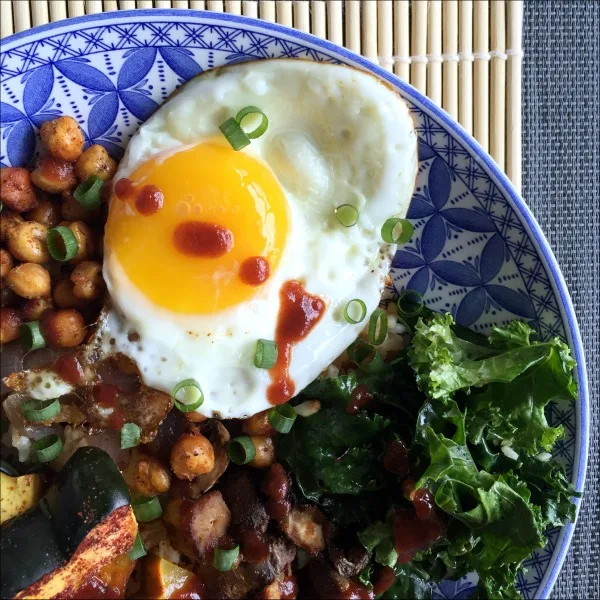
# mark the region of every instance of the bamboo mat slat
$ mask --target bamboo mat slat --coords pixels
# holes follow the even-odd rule
[[[441,106],[481,143],[520,190],[521,183],[521,85],[523,0],[31,0],[0,0],[0,38],[57,20],[87,14],[137,8],[186,8],[224,12],[263,19],[315,34],[367,57],[411,84]]]

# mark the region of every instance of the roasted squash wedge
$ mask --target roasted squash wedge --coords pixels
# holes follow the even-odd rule
[[[151,555],[144,559],[144,580],[145,592],[144,597],[151,599],[171,599],[185,597],[193,597],[191,593],[195,592],[199,597],[203,597],[203,587],[200,580],[197,575],[185,569],[158,556]]]
[[[42,482],[40,474],[32,474],[13,477],[3,472],[0,472],[0,524],[4,524],[7,521],[24,513],[38,504],[42,493]]]

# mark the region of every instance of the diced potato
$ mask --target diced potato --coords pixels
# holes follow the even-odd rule
[[[41,497],[42,491],[42,483],[40,475],[34,474],[12,477],[4,473],[0,473],[0,524],[20,515],[37,505]]]
[[[168,599],[178,597],[182,597],[182,592],[200,591],[201,585],[199,578],[193,573],[185,569],[158,556],[150,555],[144,559],[144,580],[145,592],[144,597],[154,599]]]
[[[95,576],[110,589],[118,589],[124,597],[125,589],[135,566],[135,561],[131,560],[128,554],[122,554],[100,569],[100,570]]]

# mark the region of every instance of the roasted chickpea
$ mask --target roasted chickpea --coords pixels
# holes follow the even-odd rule
[[[25,322],[39,320],[42,314],[47,310],[53,308],[52,300],[48,298],[35,298],[26,301],[21,308],[21,314]]]
[[[70,221],[82,221],[88,223],[92,223],[97,222],[100,213],[99,209],[88,209],[75,199],[70,191],[67,191],[62,194],[63,201],[61,207],[61,214],[64,219]]]
[[[268,436],[249,436],[255,448],[256,453],[254,459],[248,463],[250,467],[259,468],[267,468],[275,462],[275,446],[272,438]]]
[[[6,277],[12,268],[14,263],[14,260],[12,256],[6,249],[2,248],[0,251],[0,275],[2,278]]]
[[[83,261],[76,266],[71,274],[70,278],[74,285],[73,289],[73,293],[76,297],[88,300],[93,300],[99,298],[104,289],[104,281],[102,275],[102,267],[101,263],[94,261]]]
[[[72,309],[56,310],[51,310],[45,311],[40,318],[40,330],[47,344],[52,347],[72,347],[77,346],[82,343],[85,337],[85,323],[82,315],[76,310]]]
[[[215,460],[214,450],[211,443],[207,438],[200,434],[184,434],[174,444],[171,451],[170,461],[172,470],[178,478],[183,479],[191,480],[198,476],[209,472],[214,468]]]
[[[50,121],[43,122],[40,133],[42,143],[50,155],[55,158],[70,162],[75,162],[82,152],[85,141],[83,133],[76,121],[71,116],[62,116]]]
[[[13,268],[6,277],[6,281],[11,290],[21,297],[29,299],[35,298],[46,297],[50,296],[51,282],[50,275],[46,269],[39,264],[27,262],[19,265]]]
[[[45,225],[32,221],[25,221],[12,228],[8,236],[7,241],[8,249],[15,258],[21,261],[42,264],[50,261],[50,255],[48,251],[46,241],[48,229]]]
[[[37,198],[31,180],[30,172],[27,169],[18,167],[5,167],[0,169],[0,199],[5,206],[18,212],[22,212],[27,211],[35,207],[37,203]]]
[[[266,410],[258,413],[244,420],[242,424],[242,428],[245,433],[249,435],[260,436],[273,435],[277,432],[275,430],[271,425],[268,419],[268,415],[270,408]]]
[[[77,253],[74,258],[70,261],[73,265],[79,263],[93,256],[96,249],[95,236],[90,227],[81,221],[67,222],[64,221],[59,224],[62,226],[68,227],[73,233],[77,242],[78,248]]]
[[[117,169],[117,162],[111,158],[104,147],[96,144],[91,146],[85,150],[77,160],[75,164],[75,173],[79,181],[83,182],[91,176],[96,176],[105,181],[112,179]]]
[[[34,208],[23,215],[27,221],[34,221],[42,224],[49,228],[55,227],[61,220],[61,216],[60,205],[58,201],[52,198],[45,193],[41,193],[38,197],[38,205]]]
[[[170,484],[170,476],[168,472],[157,459],[148,456],[140,458],[135,466],[134,473],[134,485],[137,491],[142,494],[148,496],[154,496],[168,491]]]
[[[9,308],[0,308],[0,344],[11,342],[19,338],[20,334],[20,328],[22,321],[20,314],[17,310]]]
[[[185,413],[185,418],[189,421],[193,423],[199,423],[203,422],[207,420],[207,417],[201,414],[196,411],[190,411],[192,412]]]
[[[31,174],[31,179],[35,185],[41,189],[50,193],[59,193],[68,190],[76,185],[76,180],[72,164],[63,160],[51,157],[43,157],[39,162],[37,166]]]
[[[14,212],[5,208],[4,207],[0,215],[0,239],[4,242],[7,238],[10,231],[18,224],[24,222],[21,216]]]
[[[54,284],[53,297],[54,301],[59,308],[82,308],[86,305],[86,301],[82,298],[75,296],[73,292],[74,284],[70,279],[61,279]]]

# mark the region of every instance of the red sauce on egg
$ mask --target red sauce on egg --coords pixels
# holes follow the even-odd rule
[[[135,202],[136,209],[141,214],[145,216],[151,216],[158,212],[162,207],[164,203],[164,194],[157,186],[151,185],[144,185],[138,193]]]
[[[121,429],[125,423],[125,418],[120,406],[118,398],[118,389],[116,386],[109,384],[101,383],[94,386],[93,391],[93,396],[95,401],[101,408],[108,409],[113,409],[111,413],[108,417],[108,424],[111,429]]]
[[[54,364],[54,370],[57,374],[60,377],[68,383],[75,385],[79,384],[83,378],[84,375],[83,368],[76,354],[70,353],[58,358]]]
[[[326,305],[323,299],[306,291],[301,282],[292,280],[284,283],[280,291],[280,305],[275,335],[275,341],[278,347],[278,354],[277,361],[270,371],[271,383],[267,390],[267,397],[270,403],[274,405],[285,403],[294,395],[295,385],[289,376],[289,367],[291,363],[293,345],[304,339],[310,332],[322,317],[325,311]]]
[[[248,285],[257,286],[262,284],[270,277],[270,266],[268,260],[264,257],[258,256],[248,258],[242,262],[239,273],[241,280]]]
[[[132,181],[126,178],[121,178],[115,183],[114,188],[115,193],[118,198],[124,200],[130,197],[134,194],[135,189]]]
[[[227,228],[214,223],[198,221],[188,221],[180,224],[176,227],[173,236],[173,242],[176,248],[183,254],[190,256],[210,258],[215,258],[224,255],[232,249],[234,241],[232,232]]]

